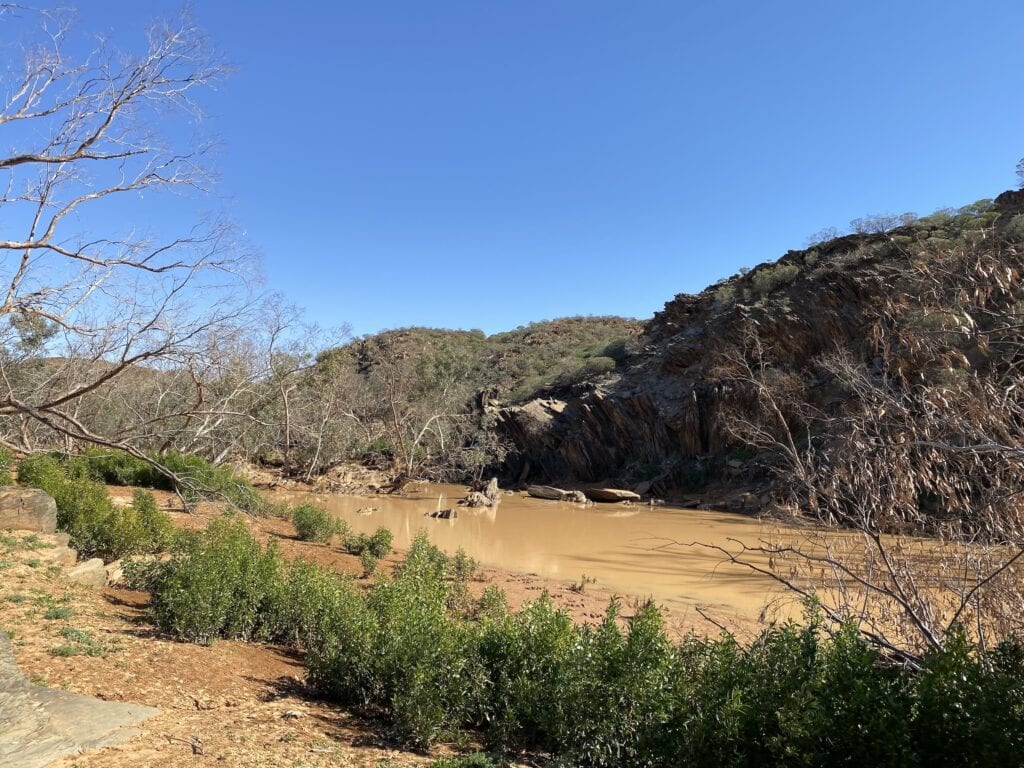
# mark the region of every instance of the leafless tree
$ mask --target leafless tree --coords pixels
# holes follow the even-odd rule
[[[195,96],[225,75],[226,68],[210,50],[205,37],[187,16],[153,24],[147,31],[141,55],[118,51],[101,41],[86,55],[71,54],[84,43],[65,12],[42,12],[5,4],[0,9],[0,34],[5,39],[0,86],[0,131],[7,152],[0,157],[0,213],[4,220],[0,268],[0,415],[9,420],[8,439],[24,450],[33,448],[32,427],[71,440],[111,446],[145,457],[128,428],[111,437],[82,418],[82,404],[132,371],[138,384],[146,373],[179,377],[221,327],[238,319],[247,298],[242,279],[248,269],[228,222],[199,214],[183,227],[160,221],[160,206],[173,199],[177,209],[205,194],[212,179],[204,164],[211,146],[200,133],[202,112]]]
[[[916,665],[925,650],[942,648],[953,624],[967,627],[983,649],[1024,630],[1024,395],[1024,323],[1021,312],[1024,247],[1001,241],[993,228],[982,238],[968,236],[947,249],[921,252],[919,261],[892,265],[895,290],[881,299],[869,335],[869,354],[846,346],[816,360],[812,374],[787,367],[752,325],[721,358],[716,373],[730,391],[724,423],[736,440],[762,449],[792,504],[816,524],[799,535],[716,548],[728,558],[776,579],[798,595],[815,599],[832,622],[855,622],[869,639],[897,658]],[[827,398],[807,392],[805,381],[826,382]]]

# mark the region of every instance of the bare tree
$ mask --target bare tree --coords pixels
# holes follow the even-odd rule
[[[144,457],[129,428],[112,437],[96,429],[81,414],[82,403],[131,371],[178,375],[221,327],[238,319],[246,298],[242,280],[247,267],[226,221],[200,216],[182,226],[145,224],[159,219],[160,205],[171,198],[193,200],[207,192],[211,178],[203,163],[211,147],[200,135],[202,113],[195,95],[224,76],[226,67],[211,53],[204,35],[187,16],[152,25],[146,32],[144,51],[138,55],[117,51],[100,41],[87,55],[72,55],[83,44],[66,13],[33,11],[6,4],[0,8],[0,29],[6,41],[23,40],[20,46],[5,45],[0,87],[0,134],[8,151],[0,157],[0,213],[4,218],[0,273],[0,415],[14,421],[6,433],[24,449],[33,448],[30,424],[66,439],[113,446]]]
[[[848,347],[817,359],[813,373],[789,370],[752,326],[722,358],[715,372],[730,390],[725,423],[735,440],[762,448],[789,495],[788,501],[817,524],[800,535],[716,548],[731,560],[773,577],[797,594],[815,600],[834,623],[853,621],[880,648],[909,664],[918,664],[923,651],[942,648],[953,625],[967,627],[983,649],[1024,631],[1024,393],[1024,323],[1020,317],[1022,250],[1018,243],[1001,243],[995,229],[982,238],[965,238],[947,250],[933,250],[916,262],[893,265],[894,291],[880,301],[870,333],[870,356]],[[828,401],[814,400],[804,381],[827,382]]]

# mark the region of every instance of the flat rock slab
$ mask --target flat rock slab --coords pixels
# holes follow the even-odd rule
[[[157,709],[135,704],[108,702],[77,694],[35,686],[18,670],[6,635],[0,632],[0,768],[42,768],[62,757],[76,755],[83,751],[118,744],[138,734],[137,729],[131,727],[158,713]]]
[[[56,532],[57,510],[54,499],[44,492],[34,489],[13,487],[15,488],[0,488],[0,529],[22,530],[49,534]]]
[[[641,496],[637,493],[629,490],[610,488],[588,488],[583,491],[587,498],[595,502],[608,503],[615,503],[625,501],[629,501],[633,502],[641,500]]]

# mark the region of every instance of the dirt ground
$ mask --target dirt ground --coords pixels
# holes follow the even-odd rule
[[[18,664],[35,682],[108,700],[134,702],[160,708],[160,714],[142,724],[140,736],[126,743],[54,763],[61,768],[177,766],[349,766],[391,768],[429,764],[433,757],[451,752],[455,745],[441,746],[432,757],[406,752],[389,743],[380,724],[364,721],[341,708],[317,700],[305,686],[302,658],[286,648],[222,640],[208,647],[175,642],[157,632],[144,618],[148,595],[117,588],[90,589],[67,581],[60,566],[46,563],[46,548],[16,535],[0,545],[0,628],[11,635]],[[483,568],[473,586],[479,592],[492,583],[504,589],[512,607],[535,598],[544,590],[579,623],[601,619],[611,593],[590,584],[583,589],[533,575]],[[290,523],[273,517],[248,521],[256,536],[277,539],[283,555],[314,561],[340,571],[362,573],[358,558],[342,553],[338,547],[299,541]],[[201,528],[220,511],[214,505],[202,505],[193,515],[181,512],[173,495],[157,493],[158,501],[169,509],[176,525]],[[667,614],[671,633],[714,630],[698,615]],[[114,499],[130,500],[132,488],[110,487]],[[382,562],[390,570],[402,555],[397,552]],[[630,615],[630,602],[624,599],[623,614]]]

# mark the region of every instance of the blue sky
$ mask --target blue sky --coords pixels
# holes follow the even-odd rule
[[[213,2],[194,2],[194,13],[237,72],[207,99],[211,127],[224,145],[216,160],[224,203],[262,256],[268,287],[281,291],[322,325],[349,322],[357,334],[409,325],[505,330],[535,320],[583,313],[648,317],[679,292],[696,292],[720,278],[802,246],[809,234],[872,213],[933,210],[989,197],[1015,185],[1014,166],[1024,152],[1024,72],[1021,59],[1024,2],[642,2],[566,1],[464,2]],[[131,48],[148,16],[177,9],[177,2],[80,1],[81,24]]]

